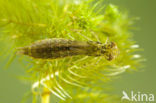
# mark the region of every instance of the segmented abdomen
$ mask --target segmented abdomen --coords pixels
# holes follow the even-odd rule
[[[45,59],[52,59],[64,57],[68,56],[81,55],[86,55],[88,54],[88,50],[91,46],[86,42],[75,41],[59,38],[56,38],[52,39],[48,39],[39,41],[32,44],[32,45],[20,48],[19,47],[18,53],[31,56],[31,57]]]

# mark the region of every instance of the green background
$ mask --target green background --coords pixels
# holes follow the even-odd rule
[[[156,0],[105,0],[105,3],[111,3],[119,6],[121,10],[125,10],[128,11],[130,16],[133,17],[140,17],[140,20],[136,21],[135,25],[136,29],[136,30],[132,31],[134,32],[134,38],[140,46],[142,48],[144,48],[144,50],[141,54],[146,58],[146,62],[144,62],[145,67],[136,72],[125,73],[113,81],[112,80],[111,84],[114,88],[112,93],[122,96],[122,91],[124,90],[129,93],[132,91],[136,92],[147,93],[151,93],[156,95],[156,61],[155,57],[156,49],[155,43],[156,44],[156,16]],[[24,95],[30,88],[29,84],[24,83],[17,79],[17,75],[22,75],[24,71],[21,67],[18,61],[14,61],[7,71],[2,68],[4,63],[2,61],[0,64],[0,103],[19,103],[23,97],[23,93]]]

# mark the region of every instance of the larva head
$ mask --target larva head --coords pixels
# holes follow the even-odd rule
[[[101,54],[102,53],[105,57],[106,59],[110,61],[114,59],[118,56],[119,52],[119,50],[115,42],[109,42],[105,44],[102,46]]]

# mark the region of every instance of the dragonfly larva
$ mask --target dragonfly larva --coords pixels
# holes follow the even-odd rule
[[[29,56],[38,59],[53,59],[62,58],[70,56],[84,55],[89,56],[102,56],[108,60],[112,60],[116,57],[118,53],[118,49],[116,44],[115,42],[111,42],[103,43],[91,41],[80,41],[72,40],[61,38],[54,38],[52,39],[47,39],[35,42],[28,46],[18,48],[17,51],[18,54],[28,55]]]

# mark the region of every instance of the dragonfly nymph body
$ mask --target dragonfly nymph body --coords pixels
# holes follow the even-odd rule
[[[99,42],[89,41],[80,41],[72,40],[61,38],[54,38],[52,39],[47,39],[35,42],[28,46],[18,48],[17,50],[17,54],[20,54],[27,55],[34,58],[39,59],[54,59],[67,57],[72,56],[82,55],[91,56],[104,56],[108,61],[112,60],[116,57],[118,53],[118,49],[117,46],[115,42],[108,42],[103,44]]]

